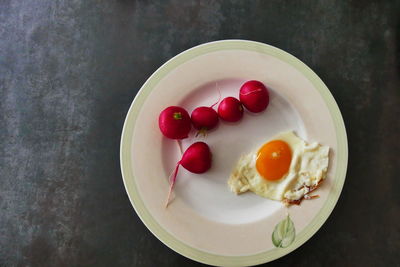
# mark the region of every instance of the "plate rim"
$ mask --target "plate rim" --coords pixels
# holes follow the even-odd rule
[[[167,246],[176,252],[190,259],[206,264],[224,266],[235,266],[254,265],[269,262],[288,254],[302,245],[316,233],[325,222],[333,210],[340,196],[345,181],[348,161],[348,144],[345,126],[340,110],[333,96],[327,87],[314,71],[294,56],[276,47],[267,44],[248,40],[230,39],[210,42],[193,47],[182,52],[170,59],[158,68],[145,82],[136,95],[127,113],[121,135],[120,150],[120,164],[123,183],[129,199],[136,213],[151,233]],[[296,238],[295,242],[287,248],[277,248],[256,254],[243,256],[227,256],[209,253],[192,247],[177,239],[166,230],[161,227],[146,208],[138,192],[130,164],[130,151],[135,122],[142,106],[156,84],[166,75],[181,64],[198,56],[212,52],[234,49],[252,51],[273,56],[292,66],[311,82],[322,98],[330,113],[335,129],[337,145],[337,163],[334,182],[326,201],[313,219]]]

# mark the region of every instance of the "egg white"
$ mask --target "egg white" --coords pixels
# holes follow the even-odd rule
[[[250,191],[258,195],[269,199],[281,201],[286,200],[298,200],[307,195],[312,187],[318,185],[321,180],[325,179],[329,162],[329,147],[320,145],[316,142],[309,144],[295,135],[292,131],[278,134],[269,140],[281,140],[286,142],[292,150],[292,158],[289,170],[281,179],[274,181],[269,181],[263,178],[257,171],[256,164],[258,149],[246,155],[241,156],[234,168],[228,180],[228,186],[232,192],[239,194]]]

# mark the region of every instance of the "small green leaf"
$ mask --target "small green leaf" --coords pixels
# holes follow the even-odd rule
[[[288,215],[287,217],[276,225],[272,235],[272,241],[275,247],[282,248],[288,247],[294,241],[295,237],[295,227],[293,222]]]

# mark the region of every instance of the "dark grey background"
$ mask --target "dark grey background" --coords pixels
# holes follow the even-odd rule
[[[346,124],[349,143],[349,168],[343,193],[332,215],[319,232],[300,248],[269,265],[308,266],[400,266],[400,178],[399,174],[400,60],[400,1],[186,1],[48,0],[44,1],[0,0],[0,7],[0,248],[0,266],[172,266],[197,264],[171,251],[156,239],[140,221],[130,204],[123,187],[119,165],[119,141],[125,115],[137,91],[151,73],[172,56],[193,46],[213,40],[239,38],[260,41],[279,47],[298,57],[316,71],[329,87],[341,110]]]

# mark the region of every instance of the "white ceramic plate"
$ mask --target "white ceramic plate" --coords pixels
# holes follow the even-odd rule
[[[126,118],[121,141],[121,167],[125,186],[133,207],[150,231],[169,247],[181,254],[194,260],[213,265],[235,266],[252,265],[270,261],[289,253],[309,239],[327,219],[338,199],[344,182],[347,165],[347,138],[341,114],[330,92],[317,75],[302,62],[282,50],[262,43],[240,40],[226,40],[199,45],[176,56],[162,66],[147,80],[134,100]],[[301,137],[309,142],[316,141],[331,148],[329,168],[327,178],[317,192],[320,198],[302,202],[301,206],[284,207],[281,203],[259,197],[251,193],[238,196],[230,192],[226,183],[232,168],[240,156],[257,148],[275,134],[292,129]],[[194,131],[182,143],[184,149],[197,140],[202,140],[209,144],[213,154],[213,167],[203,175],[190,173],[181,167],[179,172],[173,200],[168,209],[163,208],[169,186],[168,177],[181,156],[176,142],[163,137],[158,128],[158,113],[168,106],[179,105],[191,112],[195,107],[205,105],[209,106],[218,99],[217,87],[223,96],[237,96],[241,84],[250,79],[260,80],[270,88],[270,103],[266,111],[257,115],[246,112],[240,123],[230,124],[223,122],[205,138],[194,138]],[[284,248],[274,246],[271,237],[276,225],[287,217],[289,213],[296,232],[294,242]]]

